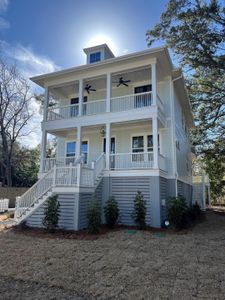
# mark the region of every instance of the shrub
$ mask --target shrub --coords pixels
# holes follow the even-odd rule
[[[45,208],[44,215],[43,224],[48,231],[52,232],[56,231],[54,230],[58,227],[59,213],[60,215],[59,211],[60,205],[58,201],[58,195],[54,195],[54,196],[49,197],[47,201],[47,205]]]
[[[186,203],[185,198],[181,196],[177,196],[179,197],[173,197],[169,198],[168,204],[168,208],[167,210],[169,222],[175,227],[176,230],[181,229],[187,227],[189,223],[188,212],[188,207]]]
[[[113,228],[115,225],[119,216],[119,210],[117,202],[114,198],[115,197],[109,197],[109,198],[104,209],[105,216],[107,225],[109,228]]]
[[[143,195],[140,191],[138,191],[135,197],[134,202],[134,210],[132,216],[136,224],[139,228],[140,229],[145,229],[146,227],[146,219],[146,202]]]
[[[98,199],[97,200],[96,195],[94,195],[89,205],[87,212],[88,230],[88,232],[92,234],[96,234],[99,233],[99,229],[101,224],[101,210]]]
[[[198,203],[196,201],[195,204],[194,204],[190,207],[188,213],[189,211],[189,216],[192,221],[195,221],[201,217],[201,209]]]

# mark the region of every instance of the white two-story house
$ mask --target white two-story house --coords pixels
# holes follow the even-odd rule
[[[59,224],[61,228],[78,230],[87,227],[86,214],[89,202],[95,192],[101,204],[102,211],[109,196],[114,196],[118,203],[120,211],[119,223],[133,225],[132,215],[135,194],[139,191],[143,193],[147,208],[146,224],[160,228],[165,219],[166,209],[166,200],[171,196],[183,195],[190,203],[192,195],[192,178],[191,153],[189,137],[189,130],[193,125],[193,117],[181,70],[173,67],[167,47],[154,48],[139,52],[115,57],[107,45],[103,44],[98,46],[84,49],[88,62],[84,65],[34,77],[30,79],[45,90],[44,113],[42,127],[41,160],[40,164],[39,181],[21,197],[17,199],[16,218],[18,222],[26,221],[29,226],[42,226],[45,201],[49,196],[57,192],[61,210]],[[47,156],[46,147],[48,133],[57,138],[56,156],[52,157]]]

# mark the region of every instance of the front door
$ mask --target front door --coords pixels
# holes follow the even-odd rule
[[[116,142],[115,137],[111,137],[111,145],[110,149],[111,153],[110,151],[111,154],[115,154],[116,146]],[[110,167],[113,169],[115,166],[115,156],[114,156],[110,158]],[[106,138],[104,138],[103,141],[103,152],[106,153]]]

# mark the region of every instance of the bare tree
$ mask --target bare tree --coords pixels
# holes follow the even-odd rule
[[[23,78],[19,73],[15,65],[11,65],[2,59],[0,59],[0,129],[0,133],[1,153],[2,157],[0,161],[2,162],[3,176],[3,184],[7,184],[8,186],[12,186],[12,164],[13,152],[14,146],[18,139],[23,136],[30,133],[26,130],[26,126],[32,115],[29,105],[32,97],[30,92],[30,88],[26,79]]]

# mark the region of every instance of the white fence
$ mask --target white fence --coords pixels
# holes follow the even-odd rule
[[[9,199],[0,199],[0,212],[3,212],[8,211],[9,205]]]

